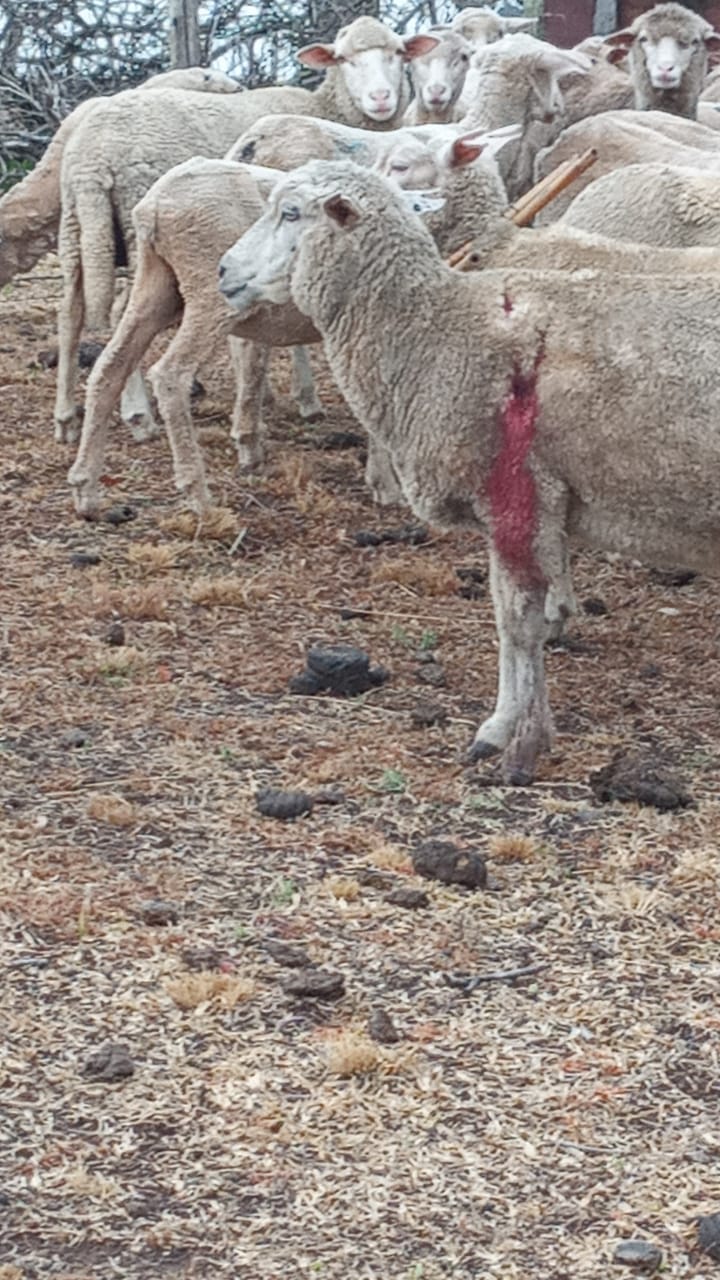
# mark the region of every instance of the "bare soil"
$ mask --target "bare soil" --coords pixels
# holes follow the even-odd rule
[[[597,1280],[621,1239],[644,1238],[662,1247],[667,1276],[709,1278],[718,1266],[696,1250],[696,1216],[720,1210],[720,782],[720,664],[716,586],[701,578],[673,587],[641,566],[585,554],[576,560],[577,595],[597,602],[570,626],[574,644],[547,654],[558,741],[532,789],[502,787],[491,764],[466,768],[462,753],[494,697],[497,651],[489,601],[460,595],[485,564],[481,540],[465,534],[358,547],[354,532],[402,528],[411,513],[375,510],[364,490],[360,451],[318,449],[324,432],[356,429],[316,355],[327,423],[304,428],[286,397],[287,359],[277,359],[280,398],[270,417],[270,463],[261,477],[238,476],[227,436],[228,383],[210,376],[195,413],[220,514],[198,530],[174,496],[166,439],[137,446],[118,422],[107,466],[107,504],[130,504],[135,520],[87,525],[74,517],[65,480],[72,452],[52,440],[53,371],[38,366],[37,353],[52,344],[57,281],[46,273],[14,284],[0,297],[1,513],[0,945],[4,972],[0,1002],[0,1280],[176,1277],[329,1280]],[[681,774],[696,804],[675,813],[593,798],[587,779],[620,749],[653,752]],[[392,672],[389,682],[355,698],[291,696],[286,689],[312,642],[354,643]],[[450,840],[487,860],[489,887],[475,891],[413,875],[411,852],[426,839]],[[253,798],[260,787],[343,794],[293,822],[262,816]],[[288,994],[288,978],[314,968],[343,977],[331,999]],[[385,1025],[388,1014],[401,1038],[385,1044],[367,1031]],[[406,907],[398,888],[424,890],[430,905]],[[414,713],[432,700],[438,719]],[[443,680],[421,675],[440,664]]]

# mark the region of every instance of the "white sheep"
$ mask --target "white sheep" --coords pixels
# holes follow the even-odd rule
[[[694,119],[706,76],[709,52],[720,48],[720,37],[708,22],[696,13],[677,3],[661,3],[637,17],[630,27],[606,37],[606,45],[627,55],[635,96],[635,105],[638,110],[662,110]]]
[[[686,247],[697,246],[720,246],[720,173],[711,174],[671,165],[638,163],[607,174],[581,192],[554,226],[590,231],[601,229],[603,234],[625,240],[633,240],[656,246]]]
[[[534,161],[538,151],[547,146],[557,134],[563,117],[563,100],[560,83],[575,75],[585,76],[592,66],[588,58],[571,50],[560,50],[529,35],[518,34],[489,45],[482,54],[475,54],[474,59],[481,59],[481,76],[475,89],[472,104],[459,123],[462,132],[477,128],[488,132],[513,124],[522,124],[522,137],[503,152],[501,170],[511,201],[532,186]]]
[[[190,66],[171,70],[153,75],[137,87],[141,90],[176,89],[208,93],[235,93],[243,91],[243,85],[239,82],[220,70],[199,66]]]
[[[452,30],[459,33],[477,50],[506,36],[520,32],[532,32],[536,26],[536,19],[503,17],[487,6],[466,6],[454,15],[450,25]]]
[[[590,147],[598,152],[598,160],[539,215],[537,222],[541,224],[558,219],[583,190],[596,182],[605,174],[628,165],[642,163],[662,163],[716,172],[720,163],[720,140],[717,133],[695,122],[663,112],[618,111],[584,119],[564,131],[556,141],[538,154],[535,166],[535,177],[538,182],[564,161],[578,156]]]
[[[260,116],[277,111],[329,117],[348,124],[386,131],[399,123],[410,98],[404,73],[406,62],[435,46],[436,36],[415,36],[403,39],[374,18],[362,17],[340,31],[332,45],[310,45],[297,54],[302,62],[328,69],[323,83],[314,91],[289,86],[248,90],[240,94],[198,94],[175,90],[152,93],[132,91],[98,103],[76,127],[66,142],[62,163],[62,212],[59,245],[64,285],[58,320],[59,358],[55,419],[57,439],[70,439],[77,431],[75,351],[83,325],[95,331],[109,329],[115,286],[115,265],[118,240],[122,241],[131,269],[134,262],[131,210],[157,177],[194,155],[221,156],[241,132]],[[139,408],[135,425],[139,437],[154,429],[149,408]]]
[[[453,120],[457,103],[463,89],[473,47],[459,32],[448,31],[442,33],[438,45],[428,53],[413,60],[410,71],[414,97],[405,114],[404,122],[408,124],[445,123]]]
[[[472,753],[476,759],[500,751],[505,781],[522,784],[532,779],[539,753],[550,745],[552,725],[543,668],[546,595],[565,575],[569,540],[629,555],[717,573],[720,562],[720,443],[716,407],[720,386],[720,327],[715,279],[647,277],[640,292],[633,277],[600,272],[492,271],[462,276],[445,266],[429,234],[386,179],[345,162],[313,162],[277,183],[266,212],[221,261],[222,291],[241,316],[259,305],[295,303],[321,333],[333,376],[358,420],[389,450],[406,498],[418,517],[441,527],[481,527],[489,538],[492,593],[500,642],[498,703],[475,737]]]

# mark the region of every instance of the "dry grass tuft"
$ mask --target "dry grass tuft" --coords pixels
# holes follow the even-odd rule
[[[21,1268],[17,1267],[12,1264],[0,1264],[0,1280],[23,1280],[24,1274]]]
[[[253,581],[244,581],[235,574],[213,577],[202,577],[195,580],[190,587],[189,596],[192,603],[209,607],[220,606],[246,607],[251,601]]]
[[[177,562],[178,549],[169,545],[144,542],[132,544],[128,549],[127,556],[129,563],[148,573],[162,573],[174,568]]]
[[[386,583],[396,584],[423,596],[443,596],[456,594],[459,586],[459,581],[453,568],[445,563],[416,558],[385,559],[371,569],[370,580],[373,585],[380,585]]]
[[[97,650],[93,662],[89,664],[93,673],[98,673],[105,676],[127,676],[145,662],[145,657],[135,646],[120,646],[114,649],[105,647]]]
[[[364,1033],[351,1028],[343,1031],[330,1043],[326,1046],[326,1055],[327,1069],[330,1074],[345,1077],[366,1074],[378,1068],[383,1060],[377,1045]]]
[[[326,887],[331,896],[336,899],[348,902],[356,901],[360,895],[361,887],[357,880],[351,877],[333,876],[325,880]]]
[[[367,860],[378,868],[396,871],[408,871],[412,868],[408,852],[382,840],[378,840],[376,844],[371,845],[367,853]]]
[[[204,970],[196,973],[188,972],[166,981],[164,985],[167,993],[178,1007],[184,1010],[195,1009],[208,1003],[217,1002],[224,1010],[231,1010],[241,1002],[250,999],[256,991],[256,984],[252,979],[240,977],[236,975]]]
[[[136,819],[136,811],[134,806],[127,800],[116,794],[93,794],[88,801],[86,812],[90,819],[119,827],[131,826]]]
[[[120,588],[111,588],[103,584],[97,584],[93,591],[93,604],[96,616],[111,616],[115,615],[139,621],[148,620],[165,620],[168,612],[168,602],[166,590],[154,584],[140,585],[135,584]]]
[[[498,862],[525,862],[532,861],[537,857],[539,850],[536,840],[526,835],[515,833],[499,833],[491,836],[488,842],[488,850],[494,860]]]
[[[237,514],[228,508],[211,507],[200,517],[191,512],[178,512],[161,520],[158,525],[164,532],[193,540],[214,540],[222,542],[231,542],[239,532],[239,519]]]
[[[69,1194],[92,1199],[104,1200],[125,1195],[121,1185],[117,1180],[105,1177],[101,1172],[92,1173],[87,1170],[84,1165],[79,1165],[63,1173],[62,1182],[64,1190]]]

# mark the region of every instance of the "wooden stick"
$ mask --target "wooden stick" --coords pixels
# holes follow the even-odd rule
[[[505,214],[516,226],[523,227],[528,226],[542,209],[554,199],[589,168],[599,158],[595,148],[590,148],[573,160],[565,161],[538,183],[528,192],[506,210]],[[447,265],[459,271],[470,271],[477,263],[478,259],[473,250],[472,241],[468,241],[445,259]]]

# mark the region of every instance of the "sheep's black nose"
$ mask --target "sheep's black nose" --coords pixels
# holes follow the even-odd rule
[[[224,278],[226,271],[225,265],[221,263],[218,269],[218,275],[221,280]]]

